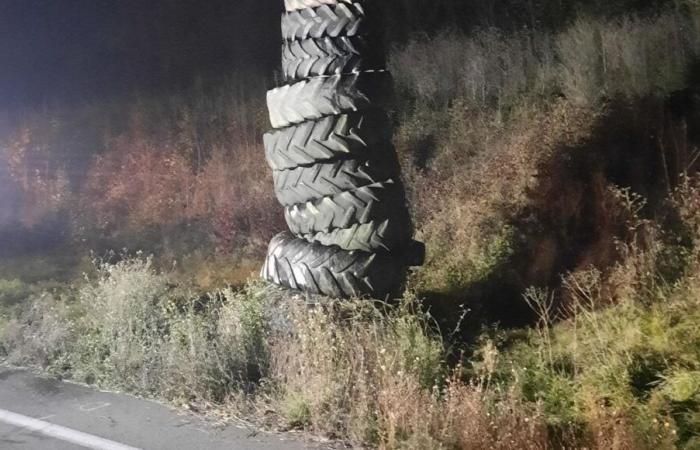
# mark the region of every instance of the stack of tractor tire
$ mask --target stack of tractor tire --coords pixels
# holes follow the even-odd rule
[[[292,289],[340,298],[357,297],[383,298],[396,292],[404,282],[408,267],[422,264],[422,246],[412,240],[413,231],[396,153],[391,141],[392,127],[386,109],[391,100],[392,80],[386,66],[377,21],[379,16],[371,10],[370,0],[285,0],[287,10],[282,17],[283,50],[282,57],[284,85],[268,92],[268,106],[273,130],[264,137],[266,158],[273,171],[275,195],[283,207],[289,230],[272,239],[261,277],[269,281]]]

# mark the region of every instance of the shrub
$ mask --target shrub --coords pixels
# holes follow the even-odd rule
[[[647,17],[634,16],[611,20],[596,18],[580,18],[559,33],[531,30],[504,34],[491,28],[466,35],[455,33],[441,34],[431,39],[416,39],[392,54],[390,63],[400,89],[419,100],[433,105],[444,106],[456,98],[462,98],[475,107],[491,106],[506,109],[525,101],[539,101],[561,93],[574,103],[595,106],[602,99],[620,94],[631,97],[673,92],[684,86],[688,69],[700,51],[698,32],[692,18],[673,12],[666,12],[657,16]]]
[[[199,297],[177,289],[170,283],[166,275],[155,270],[151,258],[124,259],[116,264],[98,263],[98,277],[79,291],[79,301],[86,314],[79,321],[86,334],[78,343],[74,368],[77,377],[148,394],[180,399],[185,402],[223,402],[237,389],[246,390],[266,372],[267,359],[262,303],[260,296],[240,294],[229,289]]]
[[[81,380],[149,395],[155,395],[186,402],[223,402],[237,391],[248,392],[267,370],[268,360],[263,300],[252,288],[250,294],[226,290],[198,297],[171,284],[168,275],[154,269],[152,259],[138,256],[113,263],[96,261],[96,274],[77,289],[66,289],[31,297],[12,311],[7,312],[0,335],[0,346],[7,354],[10,362],[37,366]]]
[[[617,94],[636,97],[652,94],[665,94],[682,88],[685,84],[687,71],[699,51],[697,30],[689,19],[670,13],[649,19],[632,17],[604,23],[580,19],[557,38],[557,50],[562,69],[560,81],[563,93],[574,102],[593,105],[606,96],[611,97]]]
[[[309,309],[304,305],[290,307],[287,313],[290,321],[289,333],[278,335],[272,342],[272,360],[270,380],[278,390],[275,395],[282,398],[282,413],[291,425],[306,425],[317,432],[340,433],[359,442],[377,440],[381,421],[386,419],[390,405],[382,405],[382,394],[390,395],[391,386],[386,384],[404,380],[416,388],[430,390],[441,382],[444,371],[443,351],[440,341],[430,336],[427,326],[420,315],[416,316],[413,301],[409,300],[397,309],[360,302],[325,302]]]
[[[87,380],[94,380],[103,377],[105,382],[116,382],[128,389],[140,392],[146,392],[160,388],[159,384],[165,382],[161,376],[165,363],[162,350],[167,336],[167,305],[170,290],[166,277],[156,272],[150,259],[128,259],[114,264],[97,262],[97,276],[93,282],[88,282],[78,293],[78,300],[85,313],[82,323],[86,336],[79,344],[84,347],[79,350],[78,376]]]
[[[693,177],[687,176],[683,178],[681,183],[674,194],[673,201],[686,228],[686,230],[693,242],[696,253],[700,248],[700,177],[696,175]]]
[[[298,427],[356,443],[390,449],[405,448],[450,448],[469,449],[546,448],[547,437],[537,406],[523,404],[511,391],[492,390],[488,382],[496,364],[488,365],[473,382],[464,382],[461,368],[448,369],[442,338],[435,333],[434,322],[410,293],[397,305],[373,304],[363,301],[343,301],[323,300],[308,304],[300,298],[282,294],[273,316],[281,319],[273,329],[270,342],[271,364],[264,403],[265,409],[277,411],[288,426]],[[267,296],[278,296],[268,289]]]
[[[10,364],[39,366],[53,373],[64,373],[70,366],[70,359],[75,353],[75,344],[80,334],[80,329],[76,326],[75,319],[78,315],[74,310],[74,303],[71,292],[53,293],[46,292],[26,298],[20,307],[3,313],[0,323],[0,352]]]
[[[0,279],[0,308],[8,306],[25,299],[29,293],[29,288],[21,281],[17,279],[10,280]]]
[[[518,32],[506,35],[494,29],[480,31],[469,37],[454,33],[441,34],[431,39],[415,40],[408,43],[405,47],[391,55],[390,66],[395,75],[398,87],[418,99],[437,106],[443,106],[455,98],[461,98],[476,106],[496,106],[509,107],[523,96],[549,94],[556,75],[551,37],[543,33],[531,32]]]
[[[396,306],[357,301],[345,302],[324,300],[312,305],[268,285],[252,284],[240,292],[228,290],[198,297],[170,284],[166,274],[154,270],[151,258],[135,257],[113,263],[97,262],[97,274],[73,290],[32,298],[1,327],[0,346],[10,362],[36,366],[77,379],[164,399],[196,408],[218,408],[222,415],[266,411],[264,418],[269,424],[270,412],[278,412],[281,423],[356,442],[390,448],[431,448],[444,445],[456,448],[541,448],[545,433],[538,423],[538,413],[512,396],[505,400],[488,390],[486,384],[463,384],[458,371],[449,376],[442,342],[431,321],[412,295]]]
[[[263,284],[252,284],[240,291],[225,290],[200,297],[170,283],[169,274],[154,270],[151,258],[127,258],[115,263],[98,262],[96,275],[75,289],[33,297],[1,323],[0,347],[10,362],[34,365],[106,387],[117,387],[199,408],[217,408],[225,415],[243,411],[270,424],[275,416],[286,425],[381,448],[541,449],[562,444],[591,448],[673,448],[675,444],[691,446],[700,430],[695,419],[698,363],[696,328],[698,305],[697,263],[691,260],[685,276],[674,285],[663,284],[655,267],[665,240],[643,229],[649,225],[642,220],[635,233],[651,237],[629,245],[624,258],[611,270],[572,273],[563,284],[571,299],[563,310],[547,290],[529,290],[527,299],[543,318],[535,328],[510,335],[484,339],[468,365],[449,368],[443,340],[415,297],[408,294],[398,305],[303,298]]]
[[[595,269],[569,274],[563,284],[570,301],[562,310],[546,290],[529,290],[525,297],[541,318],[538,326],[528,333],[528,337],[502,355],[495,378],[509,386],[516,386],[525,400],[541,403],[545,421],[565,436],[569,445],[599,448],[694,448],[700,428],[695,418],[698,412],[696,373],[698,369],[697,334],[697,263],[692,259],[682,278],[670,284],[658,270],[659,260],[666,257],[663,248],[675,243],[654,230],[654,224],[636,218],[634,210],[630,216],[637,238],[624,245],[623,259],[610,270],[603,273]],[[574,438],[576,429],[583,431]]]

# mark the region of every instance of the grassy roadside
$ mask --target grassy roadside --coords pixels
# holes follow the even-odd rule
[[[263,426],[303,428],[322,435],[381,448],[593,448],[648,449],[697,448],[700,429],[699,329],[700,275],[699,180],[688,180],[672,198],[688,240],[680,246],[650,223],[632,215],[636,239],[621,245],[624,257],[605,273],[593,268],[568,274],[559,303],[549,290],[529,289],[524,298],[541,319],[532,327],[508,330],[489,328],[469,348],[440,333],[433,319],[411,293],[393,305],[306,298],[255,282],[240,290],[227,289],[202,295],[174,282],[169,273],[156,270],[150,257],[135,257],[116,263],[96,263],[95,274],[74,286],[38,293],[24,292],[18,283],[3,283],[0,349],[6,362],[34,366],[65,377],[168,400],[201,412],[221,411],[254,418]],[[450,364],[460,352],[468,352],[469,358]]]

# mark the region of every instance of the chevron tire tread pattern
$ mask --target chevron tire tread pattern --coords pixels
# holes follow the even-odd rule
[[[297,236],[308,235],[340,229],[351,228],[354,224],[378,223],[390,220],[410,231],[412,229],[411,220],[406,205],[404,190],[402,184],[393,182],[378,183],[317,200],[285,208],[285,218],[290,231]]]
[[[406,242],[410,240],[411,236],[405,225],[399,224],[395,221],[391,220],[387,220],[381,223],[371,222],[364,224],[355,224],[349,228],[337,229],[331,231],[301,236],[306,240],[310,242],[315,242],[327,246],[337,246],[348,251],[352,251],[357,250],[367,252],[390,252],[404,246]]]
[[[371,30],[366,18],[365,10],[363,4],[359,2],[344,2],[333,5],[324,5],[314,8],[307,8],[284,13],[281,20],[283,40],[289,41],[328,37],[351,36],[367,35]]]
[[[392,83],[390,73],[382,71],[378,71],[325,77],[318,77],[283,86],[269,91],[267,95],[267,102],[272,126],[276,129],[283,128],[309,120],[316,120],[327,116],[366,110],[375,107],[386,105],[391,98]]]
[[[338,194],[365,186],[398,178],[399,167],[395,157],[391,158],[386,157],[377,159],[365,160],[350,159],[327,163],[320,163],[310,167],[300,167],[290,170],[273,172],[275,191],[278,201],[284,206],[290,206]]]
[[[380,45],[370,45],[367,39],[363,37],[349,37],[344,36],[335,38],[327,37],[320,39],[308,39],[297,41],[288,41],[283,44],[282,55],[282,71],[286,82],[296,81],[313,77],[353,73],[369,70],[382,70],[386,68],[384,52]]]
[[[392,141],[392,124],[385,108],[392,99],[392,79],[386,68],[386,56],[379,37],[381,26],[371,0],[285,0],[286,13],[282,14],[282,72],[285,85],[267,92],[267,103],[273,130],[264,136],[266,161],[273,171],[275,194],[285,210],[285,217],[289,230],[272,239],[261,275],[267,281],[295,290],[337,298],[370,297],[382,299],[399,292],[410,264],[420,264],[425,249],[412,240],[413,228],[403,185],[399,179],[400,169]]]
[[[294,11],[303,9],[308,8],[315,8],[326,5],[336,5],[340,3],[352,3],[353,0],[285,0],[285,6],[287,11]]]
[[[392,293],[398,288],[402,280],[405,269],[400,261],[396,260],[385,254],[354,251],[347,251],[335,246],[325,246],[296,238],[291,233],[285,232],[276,236],[270,244],[266,261],[261,273],[263,279],[296,290],[338,298],[374,296],[380,298]]]
[[[273,170],[289,170],[298,167],[350,156],[369,156],[376,153],[394,151],[391,142],[391,126],[389,118],[385,113],[374,111],[375,112],[342,114],[337,116],[328,116],[316,121],[307,121],[300,124],[267,133],[264,137],[265,151],[268,164]]]

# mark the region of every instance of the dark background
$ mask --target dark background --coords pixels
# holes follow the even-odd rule
[[[275,34],[279,32],[280,0],[0,0],[0,98],[4,104],[33,103],[49,100],[76,100],[119,94],[123,91],[169,89],[190,83],[194,75],[207,76],[233,70],[261,72],[273,70],[279,51]]]
[[[87,99],[98,100],[125,92],[171,90],[190,85],[195,77],[209,79],[233,72],[251,74],[273,80],[279,57],[279,14],[282,9],[282,0],[0,0],[0,108],[16,105],[31,106],[48,102],[79,102]],[[671,0],[382,0],[377,2],[384,10],[385,35],[391,45],[446,29],[468,31],[476,27],[521,28],[561,28],[577,14],[614,15],[622,12],[651,10]]]

